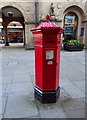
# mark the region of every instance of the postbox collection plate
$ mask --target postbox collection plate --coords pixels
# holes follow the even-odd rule
[[[46,50],[46,59],[53,59],[54,57],[54,50]]]

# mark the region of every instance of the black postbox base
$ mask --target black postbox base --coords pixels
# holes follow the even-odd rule
[[[39,88],[35,87],[34,91],[34,95],[36,99],[40,101],[42,103],[55,103],[59,97],[60,93],[60,88],[59,86],[56,90],[44,91],[40,90]]]

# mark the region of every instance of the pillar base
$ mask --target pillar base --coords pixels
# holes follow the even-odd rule
[[[60,93],[60,87],[59,87],[55,90],[43,91],[36,87],[35,87],[34,91],[34,95],[36,99],[40,101],[42,103],[55,103],[59,97]]]
[[[5,44],[5,46],[11,46],[9,44]]]

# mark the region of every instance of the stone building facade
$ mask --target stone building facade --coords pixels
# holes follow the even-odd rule
[[[38,0],[34,0],[32,1],[28,0],[20,1],[17,0],[13,1],[6,0],[2,1],[2,0],[0,2],[0,26],[3,26],[4,31],[5,45],[9,45],[8,40],[8,34],[7,36],[8,31],[7,27],[10,22],[15,21],[20,22],[23,27],[23,32],[24,44],[26,48],[32,48],[33,46],[33,36],[31,32],[30,33],[30,29],[35,27],[39,25],[40,23],[45,21],[45,17],[48,12],[51,16],[51,21],[58,25],[59,26],[63,27],[65,26],[71,29],[72,29],[72,27],[71,23],[69,24],[68,22],[73,22],[73,19],[76,18],[75,25],[77,25],[73,28],[75,28],[74,34],[75,32],[75,39],[79,39],[83,41],[85,45],[86,48],[87,46],[87,11],[87,4],[86,0],[61,0],[61,2],[57,0],[50,0],[50,2],[46,0],[41,0],[43,1]],[[71,19],[67,22],[67,19],[67,18]],[[52,15],[51,11],[53,9],[53,13]],[[70,33],[69,33],[65,35],[67,36],[68,34],[72,34]],[[52,4],[53,6],[53,7],[51,10]],[[63,37],[62,35],[63,39],[64,39],[64,34]],[[69,17],[72,16],[74,17]],[[67,24],[68,26],[65,25]]]

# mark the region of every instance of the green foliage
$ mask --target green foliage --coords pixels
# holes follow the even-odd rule
[[[83,45],[83,42],[79,40],[68,40],[68,41],[64,43],[67,45]]]

